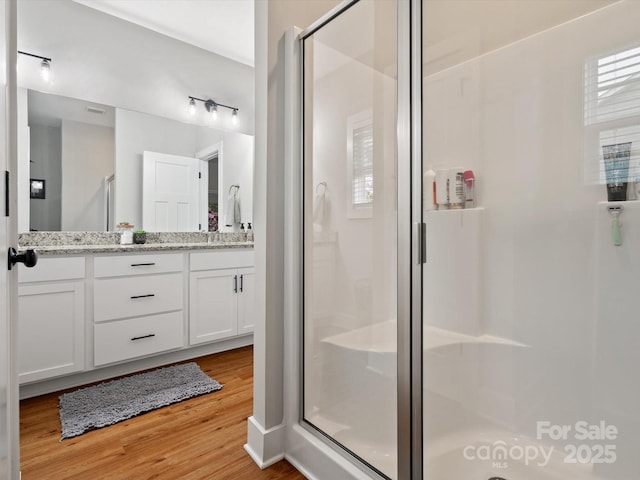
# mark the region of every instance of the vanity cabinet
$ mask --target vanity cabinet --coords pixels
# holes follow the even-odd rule
[[[100,366],[183,347],[184,341],[184,255],[179,253],[171,254],[104,256],[94,258],[94,291],[93,306],[94,328],[94,366]]]
[[[18,305],[18,362],[20,383],[27,383],[76,372],[82,371],[85,367],[85,257],[62,257],[60,258],[41,258],[36,268],[28,269],[19,266]]]
[[[177,250],[163,251],[41,255],[37,267],[29,269],[19,266],[18,306],[19,310],[19,379],[23,398],[50,392],[156,366],[251,344],[254,318],[254,254],[251,248],[217,248],[202,250]]]
[[[194,345],[251,333],[253,329],[254,310],[254,271],[253,267],[254,257],[252,251],[226,251],[224,252],[199,252],[190,254],[189,335],[190,344]]]

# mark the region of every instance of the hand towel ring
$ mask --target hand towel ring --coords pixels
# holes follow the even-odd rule
[[[229,194],[231,194],[232,190],[234,187],[239,190],[239,185],[232,184],[229,189]]]
[[[321,182],[317,184],[315,189],[315,193],[318,194],[318,189],[322,186],[324,187],[324,191],[321,193],[325,194],[328,188],[327,187],[327,183],[325,182]]]

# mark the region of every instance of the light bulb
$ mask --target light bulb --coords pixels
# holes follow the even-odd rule
[[[41,65],[41,76],[44,82],[49,82],[50,76],[50,64],[48,60],[42,60]]]
[[[189,112],[191,116],[194,116],[196,112],[196,106],[195,99],[191,98],[190,97],[189,106]]]
[[[213,105],[211,108],[211,119],[215,121],[216,119],[217,121],[217,106],[218,105],[214,104]]]
[[[238,113],[237,109],[234,109],[232,115],[232,123],[235,125],[239,124],[238,123]]]

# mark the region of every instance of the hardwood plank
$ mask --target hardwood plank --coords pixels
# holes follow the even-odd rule
[[[246,441],[247,419],[252,413],[253,375],[253,351],[251,346],[198,358],[193,360],[210,376],[225,386],[222,390],[153,411],[117,424],[59,442],[61,433],[58,411],[59,392],[21,401],[20,419],[22,480],[134,479],[183,480],[225,479],[244,480],[284,480],[305,478],[286,461],[282,461],[264,470],[260,470],[242,448]]]

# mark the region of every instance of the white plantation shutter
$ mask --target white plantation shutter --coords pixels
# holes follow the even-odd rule
[[[346,197],[347,218],[368,218],[372,216],[373,212],[374,178],[374,150],[373,121],[372,110],[369,109],[348,117],[347,122],[347,172],[346,184],[348,189]]]
[[[353,129],[353,167],[352,190],[352,203],[356,207],[372,203],[373,199],[373,129],[372,124]]]
[[[606,178],[603,160],[602,147],[608,145],[631,142],[631,156],[629,164],[629,181],[640,180],[640,46],[621,51],[610,55],[596,57],[588,60],[585,66],[584,122],[585,126],[585,179],[588,184],[606,184]]]

